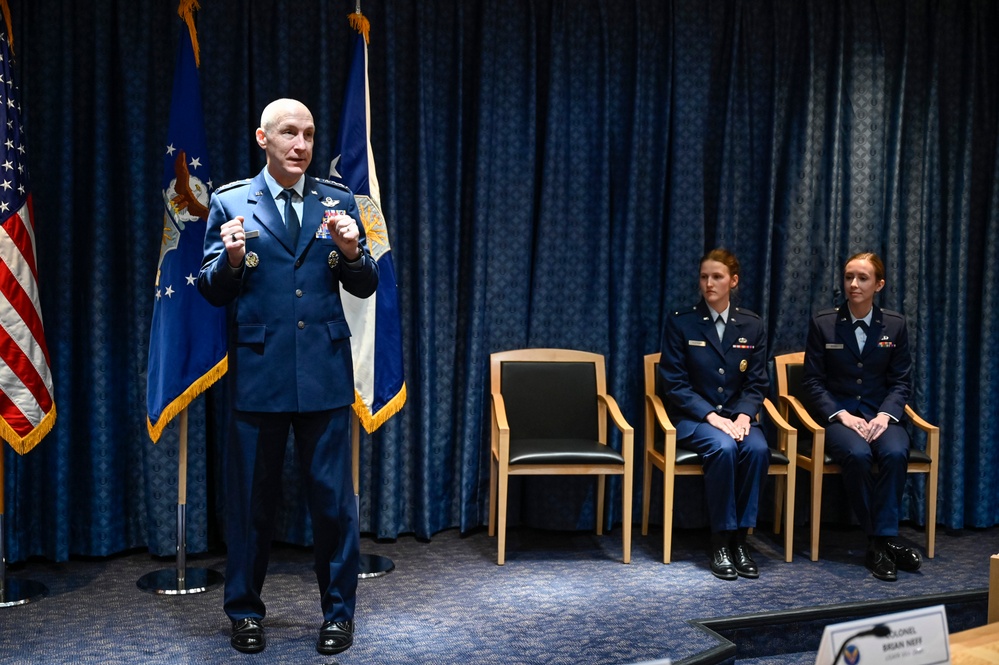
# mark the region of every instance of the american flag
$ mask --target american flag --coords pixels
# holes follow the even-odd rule
[[[32,449],[53,427],[56,417],[50,358],[45,340],[38,287],[35,234],[32,219],[32,203],[26,166],[25,139],[20,117],[21,108],[15,97],[17,89],[13,82],[11,51],[6,31],[0,30],[0,139],[0,293],[0,435],[22,455]]]

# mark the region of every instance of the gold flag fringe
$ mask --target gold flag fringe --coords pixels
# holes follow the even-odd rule
[[[12,21],[7,0],[0,0],[0,5],[2,5],[2,10],[6,26],[8,44],[11,54],[14,55],[14,42],[12,30]]]
[[[200,68],[200,52],[194,20],[194,12],[200,9],[200,5],[198,0],[181,0],[178,9],[178,14],[184,21],[187,25],[189,31],[195,57],[196,67]]]
[[[227,372],[227,362],[228,356],[226,355],[209,371],[193,383],[180,395],[165,407],[155,425],[150,420],[147,414],[147,430],[153,443],[157,443],[163,431],[172,419],[178,415],[198,396],[219,379]]]
[[[368,434],[372,433],[382,425],[390,418],[401,410],[406,401],[407,393],[405,382],[399,392],[384,406],[374,414],[370,413],[359,392],[355,391],[355,395],[354,410],[360,422]]]
[[[349,23],[352,28],[364,37],[366,44],[369,44],[369,36],[370,24],[367,18],[358,10],[355,12],[348,15]]]
[[[4,421],[0,419],[0,436],[7,441],[18,454],[23,455],[32,449],[53,429],[56,418],[56,408],[54,404],[52,408],[35,428],[25,437],[20,436]],[[0,479],[0,489],[2,489],[2,479]]]

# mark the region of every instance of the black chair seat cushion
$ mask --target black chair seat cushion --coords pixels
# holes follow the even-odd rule
[[[510,443],[510,464],[619,464],[623,466],[624,460],[623,455],[610,447],[593,440],[583,439],[512,439]]]

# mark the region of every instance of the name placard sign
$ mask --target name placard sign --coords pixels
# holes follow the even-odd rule
[[[849,641],[839,661],[848,665],[937,665],[950,663],[949,642],[946,612],[943,605],[830,625],[825,628],[815,661],[816,665],[832,665],[843,644]]]

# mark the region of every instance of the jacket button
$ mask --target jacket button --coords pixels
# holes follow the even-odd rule
[[[863,380],[860,378],[859,377],[856,381],[857,384],[859,385],[863,383]]]
[[[297,260],[295,264],[296,269],[302,265],[302,261],[301,260]]]
[[[724,375],[725,373],[725,369],[723,368],[718,368],[718,370],[719,374]]]
[[[724,387],[719,386],[716,391],[720,394],[724,392]]]
[[[858,368],[863,368],[863,364],[862,362],[858,362],[857,365]]]
[[[299,321],[297,325],[297,326],[299,329],[303,329],[305,328],[305,324],[304,321]]]
[[[303,293],[301,289],[296,289],[295,295],[300,298],[303,296]]]

